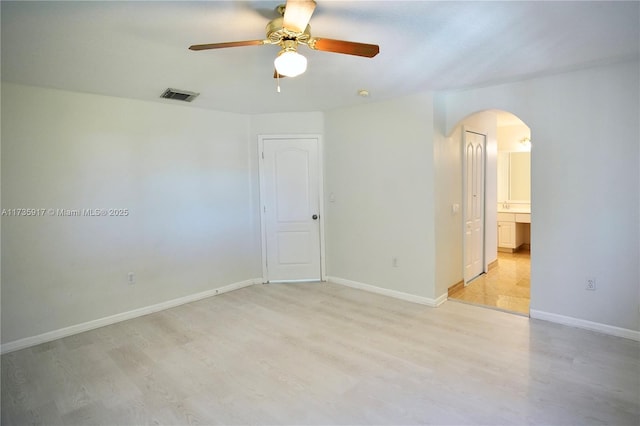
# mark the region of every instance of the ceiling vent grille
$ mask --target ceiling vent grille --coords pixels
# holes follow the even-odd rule
[[[188,91],[169,88],[162,93],[161,98],[177,100],[181,101],[190,102],[194,100],[200,93],[196,93]]]

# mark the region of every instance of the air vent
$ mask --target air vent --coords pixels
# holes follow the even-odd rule
[[[169,88],[162,93],[161,98],[178,100],[180,101],[191,102],[200,94],[188,91]]]

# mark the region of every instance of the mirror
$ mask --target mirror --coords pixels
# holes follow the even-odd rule
[[[531,182],[530,152],[512,152],[502,151],[498,153],[498,160],[497,164],[498,172],[498,202],[515,201],[530,202],[531,195]]]

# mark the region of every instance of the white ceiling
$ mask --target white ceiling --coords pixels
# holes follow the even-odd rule
[[[318,111],[405,95],[418,91],[453,89],[505,82],[599,64],[634,59],[640,57],[640,2],[528,2],[337,1],[320,0],[311,21],[312,36],[380,44],[380,54],[372,59],[301,49],[309,62],[308,71],[301,76],[281,80],[282,93],[277,93],[273,73],[273,61],[279,49],[275,46],[256,46],[196,52],[186,49],[192,44],[262,39],[266,23],[276,15],[274,9],[281,1],[274,1],[52,2],[1,2],[2,77],[4,81],[160,102],[176,102],[158,98],[167,86],[201,93],[192,106],[244,113]],[[358,89],[368,89],[371,97],[361,98],[357,94]]]

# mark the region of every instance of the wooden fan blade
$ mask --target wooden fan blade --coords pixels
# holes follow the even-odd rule
[[[231,42],[219,43],[205,44],[193,45],[188,48],[191,50],[196,51],[214,49],[234,47],[251,46],[256,45],[260,45],[265,44],[263,40],[251,40],[247,41],[243,41]]]
[[[316,7],[316,2],[313,0],[287,0],[283,20],[283,27],[288,30],[298,33],[304,32]]]
[[[311,48],[322,51],[353,55],[371,58],[375,56],[379,53],[379,45],[361,43],[323,38],[315,38],[313,43],[309,44]]]

